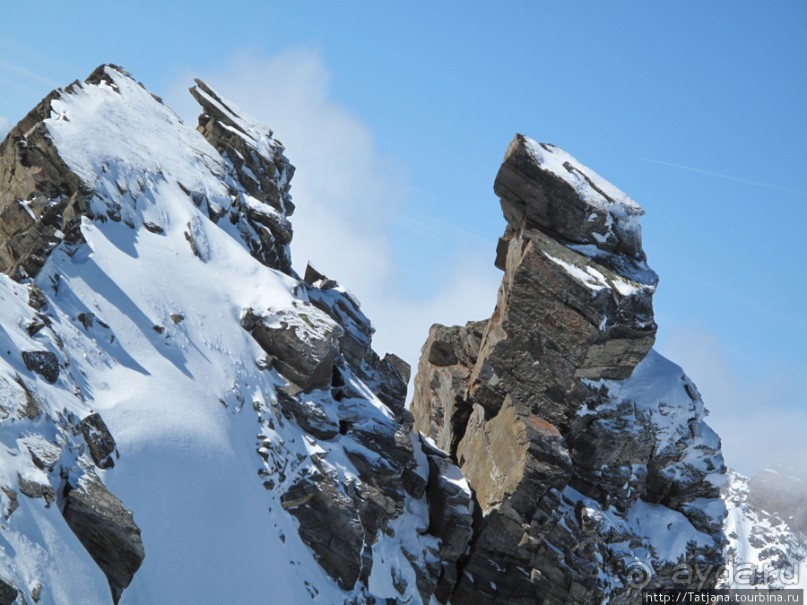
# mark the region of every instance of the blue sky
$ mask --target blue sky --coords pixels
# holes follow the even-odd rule
[[[807,239],[807,4],[800,0],[681,2],[454,2],[427,3],[235,2],[227,9],[221,3],[183,2],[102,3],[98,1],[18,3],[0,2],[0,131],[5,131],[52,88],[86,76],[100,62],[120,63],[191,121],[195,110],[184,90],[197,75],[273,128],[297,166],[294,264],[301,270],[307,258],[354,290],[377,325],[379,347],[402,352],[413,363],[430,322],[458,323],[490,315],[500,274],[492,267],[496,240],[505,226],[491,184],[507,144],[516,131],[561,146],[631,195],[647,210],[643,225],[647,258],[662,280],[655,299],[660,351],[682,365],[701,388],[731,464],[746,472],[804,453],[802,434],[807,430],[807,304]]]

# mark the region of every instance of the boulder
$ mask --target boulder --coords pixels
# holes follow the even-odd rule
[[[0,579],[0,605],[13,605],[16,601],[19,592],[15,586],[9,582],[1,578]]]
[[[83,475],[75,487],[69,485],[65,492],[63,515],[68,525],[107,577],[114,601],[118,602],[124,589],[129,585],[145,556],[139,528],[136,524],[131,513],[116,496],[112,494],[95,474],[90,472]]]
[[[343,332],[342,328],[325,314],[311,305],[300,304],[294,312],[283,310],[262,315],[257,315],[250,309],[244,315],[241,322],[243,327],[251,332],[252,336],[265,352],[270,356],[272,364],[283,376],[306,392],[316,389],[327,388],[331,383],[334,366],[339,355],[338,340]]]
[[[494,184],[494,190],[500,198],[505,217],[510,224],[522,223],[528,228],[540,228],[563,240],[583,244],[589,244],[638,259],[644,258],[637,218],[643,214],[642,208],[622,192],[560,148],[547,143],[540,143],[518,133],[508,148]]]
[[[22,356],[25,366],[31,371],[42,376],[49,382],[54,383],[58,380],[60,370],[57,356],[52,351],[23,351]]]
[[[93,413],[81,420],[79,427],[88,446],[92,459],[99,468],[109,468],[115,465],[112,455],[115,451],[116,443],[104,421],[98,413]]]

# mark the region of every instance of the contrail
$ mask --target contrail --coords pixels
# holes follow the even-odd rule
[[[697,173],[755,186],[771,189],[798,195],[803,197],[807,197],[807,193],[800,191],[782,187],[767,183],[763,183],[701,169],[673,163],[646,158],[642,158],[643,161]]]
[[[55,87],[56,83],[50,79],[37,73],[0,59],[0,68],[15,72],[26,78],[47,84],[47,85]]]

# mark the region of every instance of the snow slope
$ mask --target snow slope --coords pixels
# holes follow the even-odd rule
[[[311,469],[316,455],[345,483],[359,476],[343,447],[357,447],[348,434],[323,445],[277,413],[277,387],[287,383],[277,372],[257,363],[265,354],[240,322],[246,308],[273,313],[315,313],[299,280],[260,264],[247,249],[235,221],[241,208],[261,206],[233,177],[230,161],[122,70],[106,66],[99,84],[76,85],[53,101],[46,126],[63,160],[94,192],[90,206],[94,219],[81,218],[82,245],[58,245],[33,283],[23,287],[0,274],[1,326],[0,388],[24,410],[24,395],[14,376],[21,376],[45,407],[37,422],[19,418],[9,408],[2,426],[1,485],[16,486],[16,473],[30,474],[59,491],[59,464],[49,474],[33,466],[24,450],[25,435],[55,434],[43,426],[69,414],[79,419],[99,411],[118,444],[115,468],[93,470],[133,514],[141,532],[146,558],[120,603],[337,603],[351,597],[324,572],[298,534],[296,520],[279,505],[283,484],[272,490],[263,485],[272,470],[258,449],[284,452],[286,486]],[[38,591],[40,604],[98,604],[112,602],[104,577],[65,523],[57,507],[18,494],[19,508],[4,519],[0,551],[0,576],[9,579],[29,602]],[[418,600],[414,571],[402,553],[403,547],[423,559],[423,547],[436,548],[436,539],[424,535],[429,522],[425,500],[410,498],[394,529],[378,539],[373,547],[379,552],[370,581],[377,596],[401,596],[390,580],[393,574],[405,580],[404,597]],[[62,371],[54,385],[20,363],[21,350],[54,351]],[[356,378],[351,386],[364,397],[352,403],[368,421],[389,422],[393,413]],[[25,303],[34,284],[48,301],[41,312],[49,324],[31,338],[24,328],[34,311]],[[258,152],[277,153],[281,146],[253,124],[251,132]],[[61,430],[83,468],[92,466],[80,437]],[[207,202],[200,205],[188,192],[201,192]],[[335,406],[327,393],[310,395]],[[276,175],[281,188],[287,175]]]

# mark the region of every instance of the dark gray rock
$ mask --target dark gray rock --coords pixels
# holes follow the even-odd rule
[[[5,486],[0,486],[0,491],[2,491],[6,498],[8,502],[6,506],[6,510],[2,512],[5,518],[5,519],[9,519],[14,512],[19,506],[19,503],[17,493],[15,490]]]
[[[145,556],[139,528],[136,524],[131,513],[116,496],[112,494],[95,474],[87,473],[80,478],[77,487],[68,486],[64,499],[63,515],[67,523],[108,579],[114,602],[118,602],[124,589],[129,585]]]
[[[433,590],[436,597],[441,603],[446,601],[458,580],[458,572],[457,563],[465,554],[473,534],[473,518],[474,502],[466,481],[458,467],[442,455],[430,454],[428,458],[429,464],[429,480],[427,488],[427,498],[429,506],[430,532],[441,540],[438,556],[441,563],[440,575]]]
[[[11,583],[1,578],[0,579],[0,605],[14,605],[19,592]]]
[[[411,371],[410,365],[396,355],[388,353],[382,358],[372,349],[372,336],[375,330],[370,321],[361,310],[359,301],[336,281],[328,278],[309,264],[306,270],[304,281],[310,302],[328,315],[342,327],[343,331],[339,339],[339,346],[346,362],[356,376],[362,380],[395,414],[399,421],[404,420],[407,386]]]
[[[38,469],[48,472],[53,470],[62,455],[62,447],[51,442],[42,435],[30,435],[25,437],[23,441],[31,456],[31,460]]]
[[[28,303],[31,307],[38,311],[44,308],[47,304],[47,298],[43,291],[34,284],[29,282],[28,286],[29,290]]]
[[[92,459],[99,468],[109,468],[114,466],[114,460],[112,455],[115,451],[116,443],[104,421],[98,413],[93,413],[86,417],[79,423],[79,427],[89,448]]]
[[[58,380],[60,370],[57,356],[53,352],[47,351],[22,351],[23,362],[29,370],[40,375],[49,382],[54,383]]]
[[[644,213],[639,206],[622,204],[620,199],[614,199],[614,192],[605,190],[595,173],[551,144],[538,143],[519,133],[510,144],[495,181],[494,190],[500,198],[506,219],[512,224],[523,223],[526,227],[543,229],[564,240],[584,244],[590,244],[634,258],[644,259],[640,236],[631,219]],[[562,164],[556,168],[567,174],[560,176],[547,166]],[[581,195],[580,188],[585,188],[587,195]],[[580,183],[576,189],[573,182]]]
[[[635,366],[651,348],[655,337],[656,325],[653,320],[651,301],[656,282],[641,283],[615,273],[591,259],[568,248],[540,231],[524,232],[522,237],[511,239],[504,281],[494,314],[488,324],[480,346],[479,359],[470,377],[469,394],[492,415],[508,393],[530,410],[559,427],[566,427],[578,408],[580,399],[586,395],[580,384],[580,379],[627,378]]]
[[[281,504],[300,522],[299,533],[301,538],[312,550],[323,569],[345,590],[351,590],[358,580],[362,571],[362,550],[364,543],[364,529],[358,512],[352,498],[345,494],[340,487],[325,475],[317,473],[300,477],[281,498]]]
[[[24,392],[24,408],[20,410],[20,414],[24,417],[30,420],[36,419],[42,412],[42,405],[20,375],[16,375],[15,380]]]
[[[56,493],[50,483],[38,481],[24,477],[18,473],[17,478],[20,493],[31,498],[41,498],[45,500],[46,506],[49,506],[56,499]]]
[[[277,388],[278,403],[283,414],[287,417],[294,420],[301,428],[318,439],[329,440],[339,434],[339,427],[338,422],[329,417],[319,402],[302,399],[300,393],[294,394],[283,388]]]
[[[342,328],[323,313],[313,306],[301,304],[294,312],[282,311],[261,316],[256,315],[251,309],[244,313],[241,325],[250,332],[262,349],[271,356],[273,366],[287,379],[307,392],[316,389],[327,388],[331,383],[334,367],[339,354],[338,341],[343,332]]]

